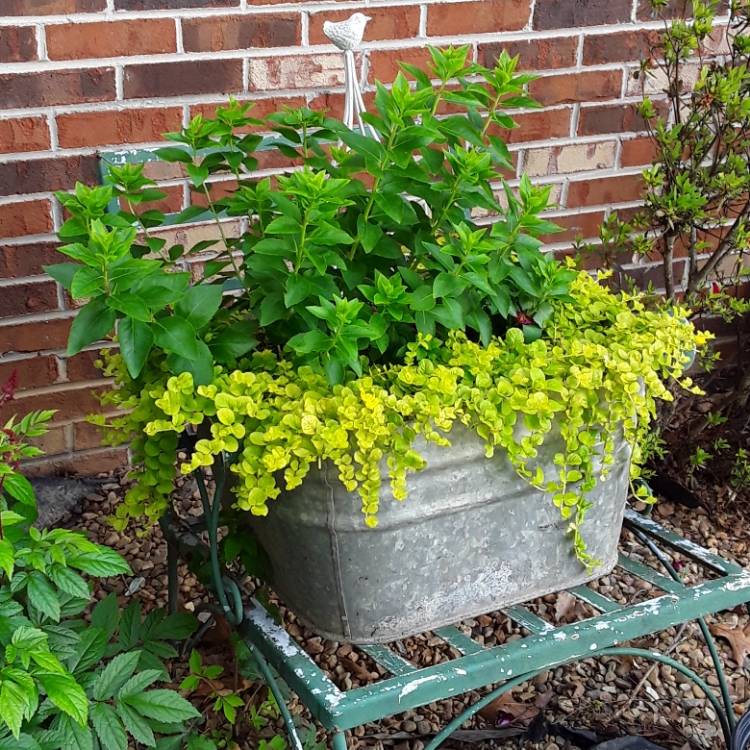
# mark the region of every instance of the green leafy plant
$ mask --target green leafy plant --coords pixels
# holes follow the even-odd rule
[[[82,617],[92,598],[88,577],[107,577],[131,572],[125,561],[111,549],[90,542],[83,534],[62,529],[38,530],[30,524],[36,519],[36,501],[32,485],[18,470],[19,460],[41,453],[26,441],[43,434],[53,412],[34,412],[17,421],[11,419],[0,432],[0,676],[0,748],[38,750],[103,749],[126,750],[129,740],[148,747],[157,747],[156,733],[162,735],[161,748],[167,738],[189,733],[185,723],[200,716],[193,706],[172,690],[152,686],[169,678],[162,660],[177,654],[165,640],[187,636],[194,626],[182,617],[151,614],[142,622],[136,604],[120,613],[116,598],[110,594],[93,608],[89,624]],[[12,397],[13,383],[3,389],[0,399]]]
[[[642,63],[641,78],[647,91],[657,89],[653,95],[645,95],[638,109],[653,144],[654,164],[644,171],[645,204],[632,221],[620,221],[615,214],[602,230],[604,253],[611,258],[635,252],[642,257],[661,261],[667,299],[683,299],[695,314],[721,315],[726,321],[738,320],[750,311],[750,301],[742,290],[749,278],[748,253],[750,246],[750,95],[750,4],[745,0],[730,0],[728,25],[716,23],[718,0],[688,2],[689,16],[665,20],[664,29]],[[750,376],[746,371],[726,405],[742,408],[750,394]],[[657,15],[668,5],[664,0],[650,0]],[[686,256],[686,261],[680,266],[679,257]],[[675,268],[685,269],[677,277]]]
[[[231,366],[261,339],[264,347],[324,368],[331,383],[341,383],[347,371],[360,375],[368,364],[398,361],[418,332],[445,337],[450,330],[468,330],[484,342],[521,321],[529,339],[540,334],[556,300],[565,299],[573,273],[539,252],[540,236],[557,228],[538,216],[548,206],[549,188],[536,188],[524,177],[517,193],[504,189],[502,200],[493,188],[499,169],[510,167],[510,154],[495,130],[515,124],[501,109],[533,106],[523,89],[532,76],[516,72],[517,59],[502,54],[494,70],[467,62],[468,48],[434,51],[431,74],[442,83],[434,88],[427,73],[407,66],[415,87],[400,73],[389,91],[379,85],[373,114],[366,116],[381,140],[352,131],[321,113],[304,109],[272,115],[265,125],[278,135],[270,144],[304,166],[272,184],[271,179],[243,180],[242,175],[256,166],[260,136],[243,134],[246,126],[259,123],[247,114],[250,105],[233,102],[210,121],[198,115],[183,131],[166,136],[177,144],[157,151],[162,159],[183,165],[194,189],[209,206],[210,215],[251,216],[250,229],[238,239],[227,238],[219,225],[222,246],[206,267],[206,282],[190,285],[189,274],[176,268],[179,262],[214,245],[203,242],[189,250],[164,247],[164,241],[147,234],[165,220],[158,212],[107,212],[113,195],[133,206],[160,196],[139,166],[112,167],[108,187],[77,187],[75,194],[58,196],[71,215],[59,234],[69,242],[60,249],[74,261],[47,269],[77,298],[89,298],[76,319],[68,345],[71,355],[116,328],[121,352],[132,378],[140,375],[153,349],[164,354],[171,373],[191,372],[196,383],[209,383],[213,363]],[[233,173],[241,184],[229,197],[212,201],[209,177]],[[478,208],[503,215],[491,228],[473,223],[468,212]],[[239,294],[222,306],[222,288],[236,288]],[[184,222],[204,211],[192,206],[177,219]],[[445,107],[464,113],[438,116]],[[136,243],[139,228],[144,233],[145,245]]]
[[[106,187],[78,189],[65,203],[71,217],[60,233],[70,243],[61,249],[76,262],[49,269],[75,296],[89,298],[72,335],[72,353],[115,329],[120,353],[105,355],[104,370],[117,384],[107,402],[129,413],[108,423],[114,440],[128,439],[136,462],[135,483],[114,519],[121,528],[135,515],[154,521],[168,508],[176,472],[174,457],[181,432],[198,432],[181,470],[185,473],[220,463],[234,471],[235,509],[263,516],[270,500],[300,484],[313,466],[330,459],[347,489],[360,493],[365,522],[375,526],[381,494],[381,460],[387,464],[394,498],[405,499],[407,475],[425,464],[413,445],[417,435],[446,446],[454,423],[466,425],[485,441],[488,455],[502,449],[520,475],[550,495],[569,523],[578,557],[590,564],[579,528],[589,505],[586,495],[612,463],[613,437],[620,429],[635,446],[634,477],[638,472],[638,444],[654,412],[654,399],[671,397],[663,381],[679,377],[698,340],[679,306],[671,313],[647,310],[639,296],[611,294],[587,275],[541,251],[543,238],[557,228],[541,215],[548,207],[549,189],[536,187],[524,176],[515,190],[502,177],[512,160],[499,133],[516,125],[504,110],[535,106],[525,89],[532,76],[517,71],[518,60],[502,53],[493,69],[469,62],[466,48],[433,51],[429,72],[405,64],[390,89],[378,84],[368,121],[377,139],[307,108],[272,114],[263,125],[274,136],[266,143],[300,167],[276,180],[251,178],[262,138],[246,131],[257,124],[236,101],[218,110],[214,120],[196,116],[157,156],[183,167],[202,205],[189,207],[176,221],[208,216],[217,222],[217,241],[167,248],[158,235],[164,216],[137,208],[156,193],[139,166],[114,167]],[[551,473],[537,462],[538,447],[559,431],[564,441]],[[236,239],[225,234],[222,217],[243,217],[248,229]],[[233,175],[237,187],[218,200],[212,197],[212,183]],[[203,264],[203,279],[192,283],[180,265],[197,257]],[[492,224],[477,220],[486,211],[498,217]],[[127,208],[108,210],[111,196]]]
[[[225,669],[219,664],[203,665],[200,653],[196,650],[192,650],[189,660],[190,674],[180,683],[180,690],[191,695],[201,688],[201,696],[211,703],[213,712],[217,713],[221,712],[229,723],[233,725],[237,719],[237,709],[245,706],[245,702],[239,694],[218,681]]]
[[[735,490],[741,490],[750,488],[750,452],[743,448],[736,449],[736,451],[731,471],[730,482],[732,486]]]

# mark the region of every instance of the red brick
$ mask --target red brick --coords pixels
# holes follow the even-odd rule
[[[182,21],[184,47],[186,51],[208,51],[291,46],[301,44],[301,21],[299,15],[277,14],[271,15],[264,14],[251,16],[224,16],[220,18],[210,18],[187,19]]]
[[[29,441],[34,445],[44,452],[45,456],[51,457],[69,452],[71,447],[70,442],[70,428],[66,425],[52,426],[44,435]]]
[[[65,148],[140,143],[151,143],[161,141],[165,132],[178,130],[181,126],[182,110],[176,107],[168,108],[131,109],[112,111],[91,111],[57,115],[58,138],[60,146]]]
[[[72,382],[95,380],[102,377],[102,371],[96,366],[95,362],[101,358],[100,351],[98,348],[96,351],[85,351],[66,359],[66,363],[67,381]]]
[[[0,101],[3,107],[38,107],[114,100],[115,94],[115,79],[113,67],[75,70],[58,70],[29,73],[15,73],[0,75]]]
[[[108,21],[90,23],[49,25],[46,29],[48,58],[55,60],[113,57],[131,55],[164,53],[176,51],[176,35],[175,22],[171,19],[151,19],[142,20]]]
[[[23,62],[37,59],[37,43],[35,30],[32,26],[12,27],[5,26],[0,32],[0,63]],[[5,12],[0,8],[0,13]]]
[[[552,110],[519,113],[512,116],[518,127],[511,130],[492,128],[493,132],[501,137],[508,143],[519,143],[553,138],[568,137],[570,130],[571,109],[567,108],[561,108]]]
[[[16,153],[46,150],[50,148],[50,141],[47,120],[42,117],[23,117],[0,120],[0,153]]]
[[[606,34],[585,35],[583,45],[583,63],[588,65],[645,59],[651,57],[651,51],[660,37],[661,31],[655,30],[651,31],[628,31]]]
[[[491,43],[479,45],[479,58],[481,63],[488,67],[494,67],[500,54],[504,50],[511,56],[519,55],[519,67],[525,70],[543,70],[559,68],[572,67],[576,65],[578,42],[578,38],[569,36],[552,38]]]
[[[371,7],[363,10],[371,19],[366,27],[365,36],[368,41],[388,39],[410,38],[418,36],[420,11],[418,6],[399,6]],[[323,23],[328,20],[335,22],[343,20],[349,17],[353,11],[327,11],[310,14],[309,40],[311,44],[330,44],[330,40],[323,34]]]
[[[240,3],[239,0],[115,0],[115,6],[117,10],[147,10],[168,9],[229,7],[234,8],[239,7]]]
[[[176,213],[182,210],[183,206],[183,189],[181,185],[169,186],[160,185],[156,188],[166,195],[162,200],[141,203],[136,208],[137,213],[142,213],[146,211],[156,210],[166,213]],[[125,199],[120,198],[120,202],[124,210],[130,210]]]
[[[519,30],[525,27],[528,22],[530,13],[529,0],[480,0],[475,2],[428,4],[427,27],[427,36],[453,36],[461,34],[486,33]]]
[[[43,234],[52,230],[51,204],[49,200],[33,200],[0,205],[0,238],[18,237],[28,235]]]
[[[99,448],[102,447],[102,428],[84,420],[73,423],[73,449],[77,451]]]
[[[3,0],[2,15],[11,16],[27,16],[40,15],[69,14],[79,12],[93,12],[104,10],[106,6],[106,0]]]
[[[556,217],[549,217],[549,220],[558,225],[562,231],[548,235],[544,239],[548,242],[558,242],[573,241],[579,239],[589,239],[597,237],[605,215],[603,211],[594,211]]]
[[[43,266],[55,263],[64,262],[68,259],[57,251],[55,243],[34,243],[30,244],[10,245],[0,246],[0,278],[31,276],[44,273]]]
[[[642,196],[643,184],[641,175],[636,174],[593,179],[589,178],[585,180],[571,182],[568,189],[567,205],[570,209],[585,206],[601,205],[637,200]]]
[[[652,138],[648,137],[643,137],[623,140],[621,150],[620,163],[622,167],[641,166],[650,165],[654,160],[657,154],[658,149]]]
[[[54,158],[47,158],[0,163],[0,195],[10,195],[43,192],[72,188],[76,181],[91,183],[98,181],[98,161],[95,155]]]
[[[19,316],[27,314],[53,311],[59,309],[56,284],[52,280],[40,282],[26,282],[0,287],[0,318]]]
[[[604,99],[611,99],[620,95],[622,80],[622,72],[618,70],[588,71],[579,73],[545,76],[535,81],[530,84],[530,94],[544,106],[565,103],[586,102]]]
[[[65,422],[77,418],[81,418],[100,410],[101,406],[97,396],[107,389],[106,384],[95,389],[90,387],[68,388],[40,394],[38,393],[26,395],[22,394],[4,407],[0,408],[0,422],[4,422],[12,413],[25,413],[32,410],[40,410],[55,409],[56,413],[53,422],[58,423]]]
[[[369,52],[370,72],[370,80],[388,83],[392,81],[400,70],[399,63],[404,62],[422,68],[427,68],[431,61],[431,57],[427,48],[408,48],[397,50],[373,50]]]
[[[66,346],[71,319],[55,319],[46,320],[0,326],[0,349],[3,353],[18,352],[33,352],[50,349],[60,349]]]
[[[613,105],[599,105],[590,107],[585,106],[580,109],[578,125],[578,135],[595,135],[607,133],[619,133],[644,131],[646,127],[645,121],[641,118],[633,104],[617,104]]]
[[[17,374],[19,391],[51,385],[57,381],[59,376],[59,363],[57,358],[52,355],[36,355],[23,359],[4,363],[0,363],[0,383],[5,382],[15,370]]]
[[[270,91],[280,89],[292,89],[312,87],[327,87],[341,85],[344,79],[344,64],[342,54],[330,54],[299,55],[262,58],[254,58],[250,60],[250,89],[254,91]]]
[[[169,97],[194,94],[238,92],[242,90],[242,62],[238,60],[197,60],[181,62],[131,65],[125,67],[124,78],[124,98]]]
[[[543,0],[536,3],[533,20],[533,28],[537,30],[544,30],[612,24],[629,21],[632,4],[631,0]]]

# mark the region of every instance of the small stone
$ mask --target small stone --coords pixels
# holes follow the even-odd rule
[[[417,730],[420,734],[424,735],[432,733],[432,726],[429,721],[425,720],[420,720],[417,725]]]

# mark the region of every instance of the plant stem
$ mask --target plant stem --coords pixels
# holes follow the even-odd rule
[[[204,181],[202,185],[203,192],[207,200],[209,209],[211,212],[218,229],[221,238],[227,252],[234,271],[237,277],[240,278],[241,274],[240,270],[237,264],[232,251],[229,245],[220,220],[217,214],[208,189]]]

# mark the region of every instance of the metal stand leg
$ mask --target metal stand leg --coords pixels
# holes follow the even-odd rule
[[[347,745],[345,736],[345,732],[339,732],[334,735],[332,739],[332,746],[333,750],[347,750]]]

